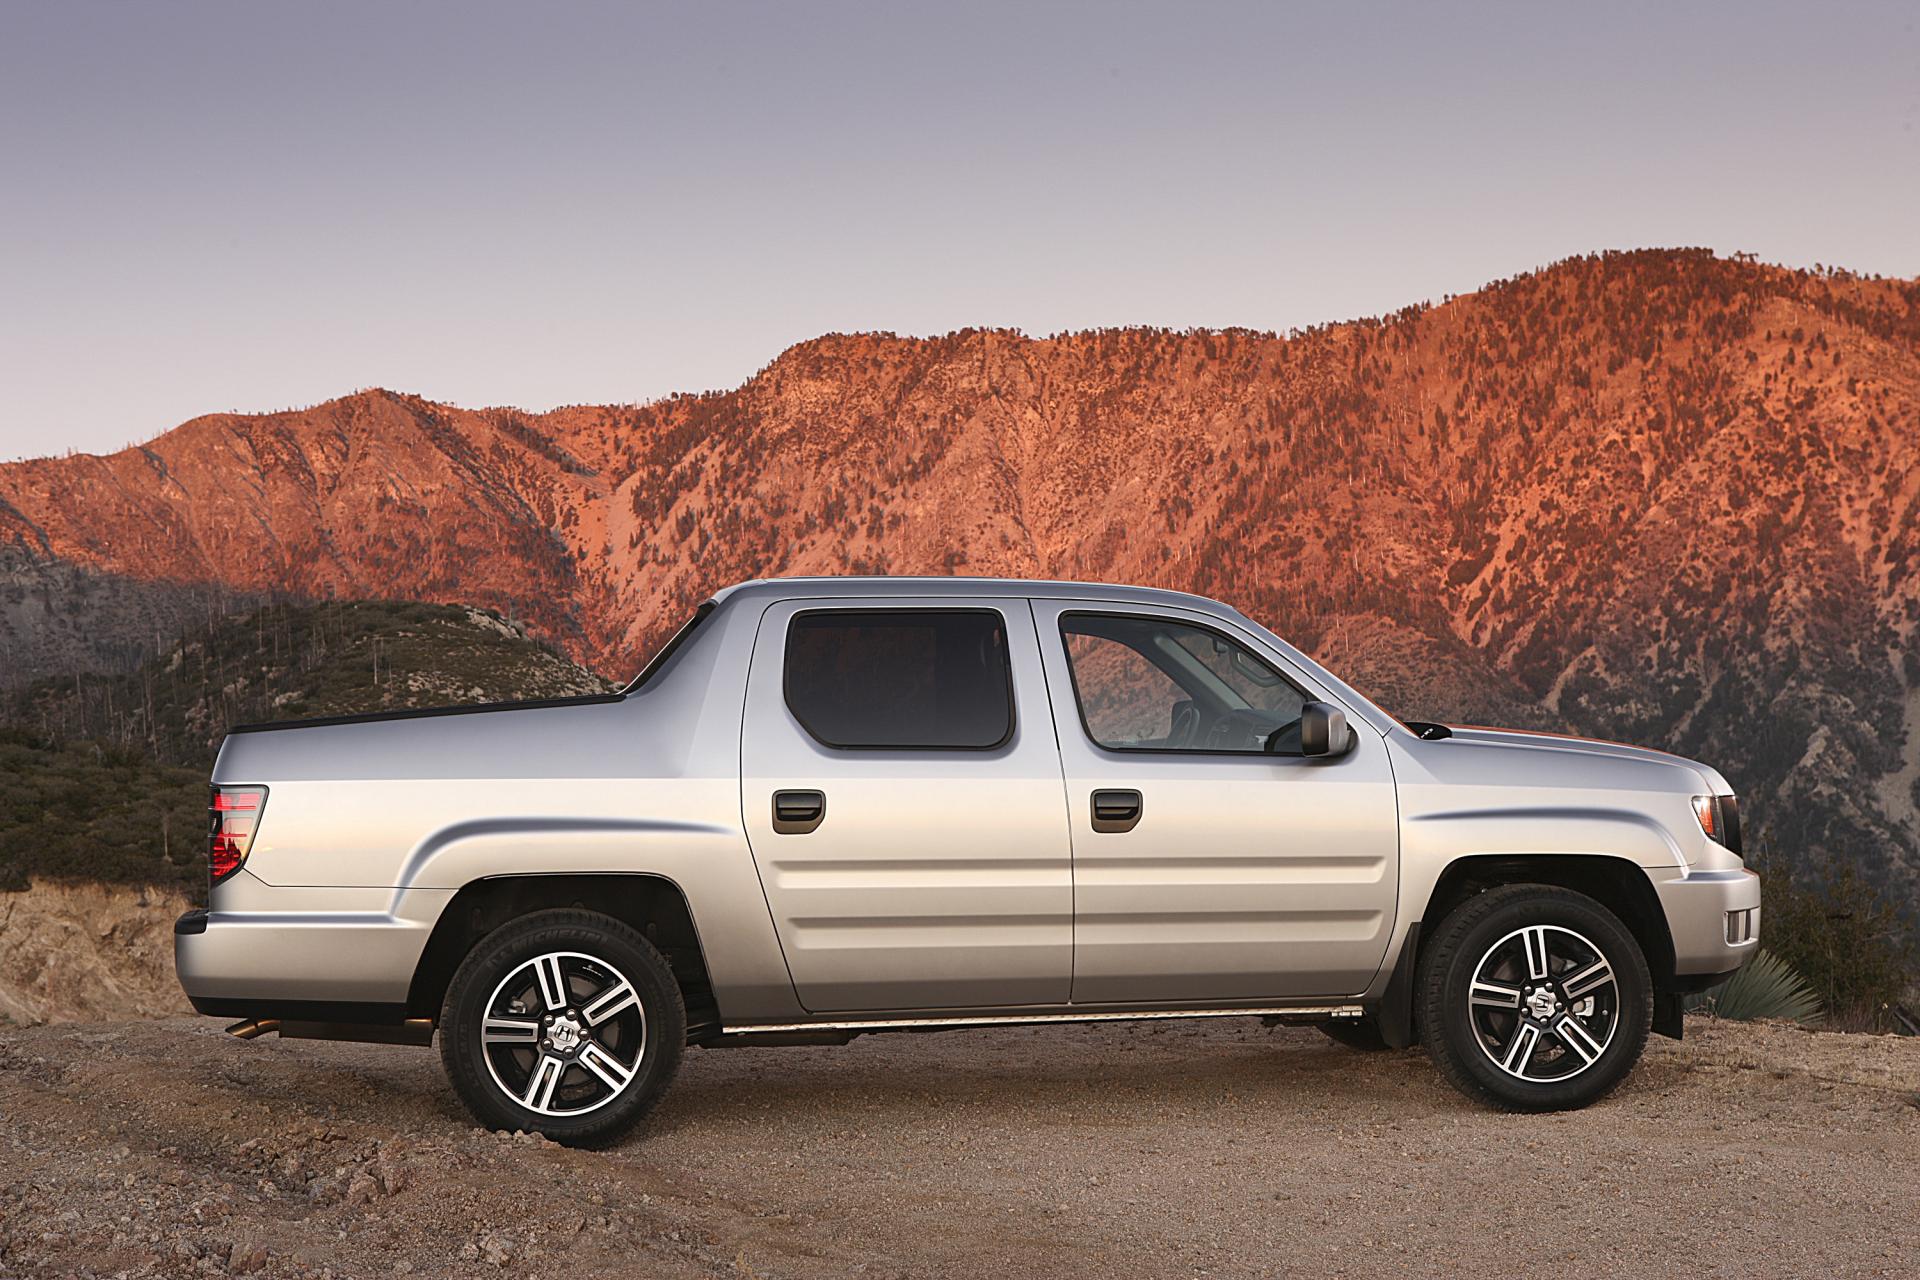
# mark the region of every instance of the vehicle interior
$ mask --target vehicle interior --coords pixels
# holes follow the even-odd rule
[[[1089,736],[1108,749],[1210,752],[1301,754],[1300,720],[1306,696],[1284,676],[1246,648],[1211,630],[1161,618],[1089,613],[1064,616],[1061,629]]]

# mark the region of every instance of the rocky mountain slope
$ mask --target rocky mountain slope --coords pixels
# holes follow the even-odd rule
[[[1011,574],[1143,581],[1224,596],[1320,655],[1405,716],[1515,719],[1666,746],[1714,760],[1748,794],[1760,838],[1800,862],[1854,858],[1912,902],[1920,865],[1915,806],[1920,757],[1920,283],[1801,272],[1676,250],[1580,258],[1437,305],[1284,337],[1246,332],[1104,331],[1035,341],[1007,331],[969,331],[929,340],[835,335],[791,349],[739,390],[634,407],[467,411],[381,390],[290,413],[199,418],[136,450],[0,466],[0,544],[33,573],[78,575],[115,599],[151,590],[153,611],[193,590],[468,600],[526,620],[586,664],[623,675],[706,592],[740,577],[811,572]],[[43,671],[87,660],[45,629],[24,632],[25,588],[0,641]]]
[[[0,893],[0,1024],[158,1017],[192,1013],[172,968],[173,922],[189,905],[190,896],[180,889],[47,881],[20,892]]]

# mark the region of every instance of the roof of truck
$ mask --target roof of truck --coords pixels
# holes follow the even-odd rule
[[[1197,604],[1219,610],[1223,603],[1195,594],[1157,588],[1104,583],[953,576],[797,576],[750,580],[725,589],[714,596],[716,603],[737,596],[790,595],[797,587],[817,596],[1017,596],[1062,599],[1093,599],[1191,607]]]

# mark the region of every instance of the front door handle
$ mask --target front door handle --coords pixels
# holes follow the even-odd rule
[[[824,793],[818,790],[782,790],[774,792],[772,800],[772,824],[774,832],[782,834],[804,834],[812,832],[823,823],[826,805]]]
[[[1091,799],[1091,826],[1096,832],[1125,832],[1137,825],[1143,815],[1143,797],[1137,789],[1102,789],[1093,791]]]

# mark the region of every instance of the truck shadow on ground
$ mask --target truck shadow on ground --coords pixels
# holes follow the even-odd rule
[[[629,1147],[670,1136],[751,1129],[769,1114],[829,1131],[937,1117],[948,1123],[999,1123],[1015,1112],[1031,1123],[1125,1126],[1147,1109],[1164,1116],[1216,1117],[1243,1108],[1419,1121],[1492,1114],[1449,1089],[1420,1049],[1361,1053],[1308,1032],[1214,1026],[1198,1032],[1164,1027],[1025,1029],[869,1036],[846,1046],[688,1049],[676,1081]],[[437,1051],[264,1040],[247,1045],[209,1044],[214,1078],[230,1085],[238,1098],[271,1095],[314,1116],[377,1126],[416,1126],[427,1117],[460,1131],[475,1127],[442,1076]],[[1627,1105],[1683,1087],[1703,1069],[1676,1046],[1676,1054],[1650,1055],[1603,1106]]]

